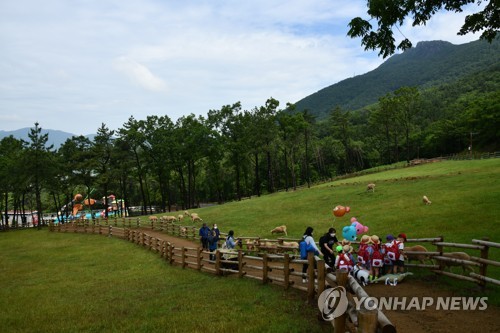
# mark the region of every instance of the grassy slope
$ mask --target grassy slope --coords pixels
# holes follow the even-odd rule
[[[288,292],[272,286],[265,286],[252,280],[227,279],[170,266],[153,253],[121,240],[92,235],[50,233],[46,231],[27,230],[0,233],[0,309],[1,332],[235,332],[239,331],[256,332],[272,331],[277,332],[321,332],[325,328],[318,324],[315,307],[304,305],[304,295],[296,291]]]
[[[335,227],[340,235],[342,227],[350,224],[350,217],[355,216],[359,222],[369,227],[369,233],[383,236],[389,233],[397,234],[404,231],[409,238],[433,237],[444,235],[445,241],[460,242],[469,242],[474,238],[488,237],[493,241],[500,242],[500,160],[491,159],[476,161],[450,161],[392,170],[341,180],[294,192],[283,192],[219,206],[213,206],[195,210],[209,223],[217,223],[224,233],[233,228],[236,234],[242,236],[259,236],[269,238],[277,238],[268,232],[275,226],[286,224],[290,237],[300,237],[307,226],[314,226],[316,239],[331,226]],[[351,206],[351,212],[339,218],[333,217],[332,210],[335,205]],[[371,181],[377,184],[375,193],[366,192],[366,185]],[[429,206],[423,205],[422,195],[427,195],[433,203]]]

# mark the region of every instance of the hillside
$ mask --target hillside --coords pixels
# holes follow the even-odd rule
[[[438,86],[445,83],[449,83],[468,75],[486,70],[500,62],[500,41],[496,40],[491,44],[479,40],[467,44],[457,45],[442,41],[419,42],[416,47],[412,48],[401,54],[394,55],[377,68],[371,72],[341,81],[304,98],[296,103],[296,110],[308,110],[320,120],[325,118],[332,109],[338,106],[345,110],[355,110],[376,102],[378,98],[403,86],[415,86],[425,88]]]

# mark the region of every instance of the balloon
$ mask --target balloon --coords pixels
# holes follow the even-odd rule
[[[357,222],[357,218],[355,217],[353,217],[350,219],[351,223]]]
[[[83,208],[81,204],[76,204],[74,205],[73,206],[73,211],[72,209],[73,216],[75,216],[77,212]]]
[[[342,231],[342,234],[345,239],[351,241],[355,241],[356,239],[356,228],[352,225],[350,226],[345,226]]]
[[[76,194],[74,197],[74,201],[81,201],[83,198],[84,197],[80,194]]]
[[[344,216],[346,212],[346,208],[343,206],[339,206],[341,205],[337,206],[333,209],[333,213],[336,217],[340,217]]]
[[[356,234],[360,234],[368,232],[369,228],[367,226],[363,226],[362,224],[357,221],[356,221],[351,224],[353,225],[356,230]]]
[[[346,213],[349,213],[351,209],[350,208],[349,206],[344,207],[346,208]]]

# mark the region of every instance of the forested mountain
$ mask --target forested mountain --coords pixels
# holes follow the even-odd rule
[[[491,44],[480,40],[465,44],[457,45],[442,41],[430,41],[418,43],[416,47],[408,50],[402,54],[394,55],[376,69],[368,73],[341,81],[302,99],[295,104],[297,111],[307,110],[319,120],[326,118],[331,111],[337,106],[344,110],[355,110],[376,102],[378,98],[405,86],[412,86],[422,88],[433,87],[452,82],[475,73],[487,70],[493,66],[500,63],[500,42],[498,39]]]
[[[41,132],[43,134],[48,134],[49,138],[47,144],[52,145],[56,148],[58,148],[68,139],[74,136],[78,136],[78,135],[58,130],[48,129],[42,129]],[[30,128],[22,128],[17,130],[9,131],[0,130],[0,140],[11,135],[15,138],[20,140],[29,141],[29,136]],[[95,134],[90,134],[84,136],[88,138],[88,139],[93,140]]]

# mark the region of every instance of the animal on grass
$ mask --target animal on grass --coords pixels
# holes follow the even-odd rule
[[[287,227],[284,225],[276,227],[272,230],[271,231],[272,234],[277,233],[285,233],[283,234],[287,235]]]
[[[367,186],[367,191],[369,191],[374,192],[375,190],[375,186],[377,186],[373,183],[369,183]]]
[[[427,205],[433,204],[432,203],[425,194],[422,199],[424,204]]]
[[[177,218],[179,222],[180,221],[184,219],[184,215],[180,214],[179,214]]]
[[[156,216],[149,216],[149,220],[153,222],[154,222],[158,221],[158,217]]]
[[[464,274],[468,271],[473,271],[473,268],[469,265],[468,264],[455,261],[446,261],[442,260],[443,264],[451,271],[451,266],[461,266]],[[463,252],[449,252],[447,253],[443,253],[443,256],[446,257],[453,259],[471,261],[470,257],[467,253]]]
[[[421,253],[423,254],[407,254],[407,257],[409,261],[415,260],[420,262],[421,264],[425,264],[426,259],[427,260],[431,260],[433,263],[432,259],[430,259],[428,255]],[[420,245],[416,245],[412,246],[405,246],[404,251],[406,252],[404,253],[411,252],[428,252],[428,251],[424,246]]]
[[[181,236],[185,236],[187,232],[187,228],[185,227],[181,227],[180,230],[180,234]]]
[[[258,241],[256,240],[251,239],[247,239],[245,242],[247,250],[249,251],[253,251],[257,250]]]
[[[282,247],[283,246],[288,248],[290,248],[286,250],[290,250],[295,254],[297,254],[299,249],[299,243],[294,241],[283,241]]]
[[[164,216],[163,215],[163,220],[167,222],[173,222],[177,220],[177,217],[168,215]]]
[[[355,265],[351,274],[358,282],[364,286],[366,286],[369,282],[369,275],[370,275],[369,271],[361,266],[359,263]]]
[[[196,213],[191,213],[191,216],[192,222],[201,221],[203,221],[203,219]]]
[[[185,216],[190,216],[190,215],[189,211],[185,210],[184,213]]]

